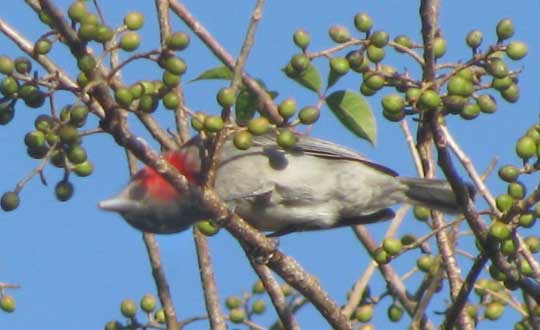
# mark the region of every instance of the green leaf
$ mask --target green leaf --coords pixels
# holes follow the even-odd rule
[[[253,118],[257,109],[258,103],[258,98],[254,95],[250,93],[247,89],[242,88],[239,93],[236,100],[235,106],[235,110],[236,122],[240,125],[246,125],[249,120]]]
[[[319,93],[322,86],[322,79],[320,74],[316,66],[310,63],[305,71],[300,76],[294,77],[288,76],[292,79],[297,82],[301,85],[317,93]]]
[[[376,137],[377,133],[376,122],[369,104],[361,94],[351,91],[337,91],[329,95],[326,99],[326,103],[332,111],[345,127],[346,127],[353,133],[361,138],[365,139],[374,145],[376,142]]]
[[[327,85],[327,89],[331,88],[343,75],[339,75],[337,74],[332,70],[330,70],[330,72],[328,76]]]
[[[231,80],[233,76],[233,72],[228,68],[224,66],[217,66],[219,67],[212,68],[204,72],[192,80],[191,81],[191,82],[195,81],[204,80]]]

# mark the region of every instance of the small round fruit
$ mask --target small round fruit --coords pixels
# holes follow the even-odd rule
[[[261,294],[265,293],[265,289],[264,285],[262,281],[258,280],[259,281],[255,282],[252,288],[252,293],[255,294]]]
[[[507,64],[501,59],[497,58],[490,58],[486,64],[486,71],[491,75],[496,78],[503,78],[507,76],[509,72]]]
[[[89,80],[87,76],[84,72],[79,72],[79,74],[77,76],[77,82],[80,87],[84,87],[88,84]]]
[[[381,247],[379,247],[374,251],[373,256],[374,261],[382,265],[382,264],[386,264],[390,262],[390,257],[386,251]]]
[[[54,122],[52,118],[48,115],[42,114],[35,118],[34,125],[36,129],[40,131],[45,133],[52,129],[54,125]]]
[[[119,46],[122,50],[130,52],[136,50],[139,46],[141,42],[141,38],[139,34],[137,32],[133,31],[128,31],[122,35],[119,42]]]
[[[10,101],[6,101],[8,102],[0,103],[0,125],[5,125],[9,124],[14,117],[15,113],[13,106],[13,105]]]
[[[310,42],[310,36],[308,32],[302,29],[296,30],[293,36],[293,40],[296,46],[303,50],[307,48],[309,46]]]
[[[525,238],[525,243],[529,249],[530,252],[534,254],[540,251],[540,238],[536,236],[529,236]]]
[[[427,221],[429,218],[431,214],[430,209],[426,207],[422,206],[414,206],[413,211],[413,213],[416,219],[422,221]]]
[[[79,164],[76,164],[73,168],[74,173],[78,176],[81,177],[86,177],[92,174],[94,169],[93,164],[90,160],[87,160]]]
[[[0,309],[1,309],[5,312],[10,313],[14,312],[16,308],[16,303],[15,299],[11,296],[6,294],[3,294],[0,298]]]
[[[514,103],[518,101],[520,96],[520,92],[519,87],[517,84],[513,83],[506,89],[502,91],[501,90],[501,95],[507,102]]]
[[[354,314],[354,318],[359,322],[366,323],[364,322],[369,322],[373,317],[374,312],[373,305],[371,304],[364,304],[355,309]]]
[[[5,78],[0,82],[0,92],[6,97],[10,98],[14,96],[17,92],[19,88],[19,87],[18,83],[16,79],[10,76],[9,76]]]
[[[73,195],[74,191],[74,187],[72,183],[68,181],[63,180],[59,182],[58,182],[55,188],[55,195],[58,200],[64,202],[64,201],[68,201]]]
[[[339,25],[334,25],[336,26],[332,26],[329,30],[329,35],[332,40],[337,43],[344,43],[350,40],[350,33],[346,27]]]
[[[500,221],[497,220],[493,222],[489,228],[489,234],[494,238],[500,241],[503,241],[509,239],[511,235],[511,231],[507,224],[504,223]]]
[[[435,110],[441,103],[441,99],[437,92],[436,92],[432,90],[425,90],[420,96],[418,102],[418,103],[423,109],[430,110]]]
[[[216,235],[219,231],[219,227],[217,226],[212,222],[208,220],[204,220],[203,221],[199,221],[196,225],[198,230],[204,235],[209,237],[212,236]]]
[[[472,103],[474,104],[469,104],[465,105],[460,113],[461,117],[467,120],[471,120],[475,118],[480,114],[481,110],[480,106],[476,103]]]
[[[157,302],[155,297],[151,294],[147,294],[142,297],[140,302],[140,306],[143,311],[147,313],[150,313],[154,311],[157,305]]]
[[[1,73],[5,75],[9,75],[13,72],[14,68],[14,63],[12,59],[10,57],[6,56],[0,56],[0,73]]]
[[[435,265],[435,259],[433,256],[429,255],[421,255],[417,260],[416,265],[421,272],[427,273],[431,271],[431,270]]]
[[[258,117],[260,118],[251,119],[248,123],[247,127],[249,132],[255,136],[262,135],[268,132],[269,128],[270,128],[270,124],[269,120],[265,117]]]
[[[506,53],[509,58],[513,60],[518,60],[523,58],[527,55],[528,51],[528,47],[525,43],[518,41],[513,41],[508,44],[508,45],[506,49]]]
[[[163,96],[162,100],[164,107],[170,110],[175,110],[179,107],[180,103],[180,97],[177,92],[173,90],[169,92]]]
[[[293,148],[296,144],[297,142],[297,138],[295,134],[292,131],[288,130],[281,130],[277,138],[277,143],[281,148],[285,150],[289,150]]]
[[[27,58],[23,57],[19,57],[15,59],[14,63],[15,69],[18,73],[22,74],[26,74],[30,72],[32,69],[32,64]]]
[[[5,192],[2,196],[0,200],[0,205],[3,211],[9,212],[14,210],[19,206],[20,202],[20,198],[17,192],[10,191],[9,192]]]
[[[48,54],[52,47],[52,45],[51,41],[45,38],[42,38],[37,41],[34,46],[34,52],[39,55],[44,55]]]
[[[240,308],[233,308],[235,309],[231,309],[229,315],[229,320],[233,323],[237,323],[235,324],[241,323],[245,320],[246,316],[246,313],[244,309]]]
[[[310,63],[309,59],[306,55],[302,54],[296,54],[291,58],[290,63],[296,72],[301,72],[305,71],[308,67]]]
[[[86,5],[84,1],[74,1],[72,5],[68,8],[68,15],[73,21],[78,22],[85,16],[87,12]]]
[[[512,207],[514,200],[510,195],[506,194],[502,194],[496,197],[496,205],[498,210],[502,212],[506,212],[507,211]]]
[[[483,40],[483,35],[481,31],[479,30],[472,30],[467,34],[466,38],[466,42],[468,46],[474,49],[478,48],[481,44]]]
[[[394,256],[400,253],[402,249],[402,245],[400,240],[395,238],[389,237],[388,237],[383,240],[383,248],[390,256]]]
[[[152,113],[157,109],[159,100],[158,99],[157,95],[153,94],[145,94],[140,97],[138,106],[138,110],[143,112],[146,113]]]
[[[96,32],[94,40],[98,42],[103,43],[109,42],[113,38],[114,34],[114,32],[111,27],[104,25],[100,25],[96,27]]]
[[[204,123],[206,116],[206,114],[202,112],[197,112],[191,119],[191,125],[195,131],[201,131],[204,127]]]
[[[97,35],[98,26],[94,24],[81,24],[77,32],[79,37],[82,41],[90,41],[96,39]]]
[[[121,87],[116,90],[115,95],[115,99],[118,104],[124,107],[129,107],[131,103],[133,100],[133,96],[130,91],[129,88]]]
[[[417,242],[417,237],[413,234],[404,234],[401,239],[401,243],[404,245],[411,245]]]
[[[86,161],[87,159],[87,154],[85,149],[81,146],[77,144],[73,144],[68,148],[67,152],[67,156],[70,162],[75,165],[80,164]]]
[[[207,132],[214,133],[221,131],[223,129],[224,125],[223,119],[219,116],[215,115],[209,115],[211,116],[206,116],[204,120],[204,128]]]
[[[374,90],[368,87],[365,83],[365,82],[361,84],[360,89],[360,93],[365,96],[371,96],[376,94],[377,92],[377,90]]]
[[[514,83],[512,78],[508,76],[507,76],[503,78],[495,78],[492,80],[491,87],[499,91],[502,91],[508,88]]]
[[[411,48],[413,45],[413,43],[411,39],[406,35],[399,35],[394,38],[394,42],[406,48]],[[404,51],[397,48],[395,49],[399,52],[404,52]]]
[[[70,111],[70,117],[69,122],[75,126],[78,127],[82,127],[86,121],[88,117],[89,110],[87,106],[83,104],[79,104],[72,107]]]
[[[170,72],[168,71],[164,71],[162,76],[162,80],[163,84],[169,88],[174,88],[179,85],[181,80],[181,76]]]
[[[392,95],[387,95],[383,97],[381,103],[384,110],[385,111],[391,113],[399,113],[403,112],[403,109],[405,105],[405,101],[404,100],[400,95],[396,94],[390,94]]]
[[[219,91],[216,98],[219,105],[225,108],[228,108],[233,106],[236,98],[234,90],[231,88],[226,87],[219,90]]]
[[[498,301],[494,301],[489,303],[486,307],[484,311],[484,315],[486,319],[491,320],[496,320],[500,318],[504,312],[504,305]]]
[[[511,38],[514,34],[514,28],[512,20],[508,18],[506,18],[499,21],[496,27],[496,33],[499,40],[500,41],[502,41]]]
[[[122,324],[119,322],[115,320],[107,322],[105,326],[105,330],[121,330],[122,328]]]
[[[159,309],[154,313],[154,317],[157,322],[161,324],[165,324],[166,322],[166,318],[165,313],[163,309]]]
[[[507,256],[515,253],[517,249],[516,244],[515,244],[513,239],[509,239],[501,242],[500,246],[500,250],[503,255]]]
[[[190,42],[190,38],[188,34],[184,32],[180,31],[179,32],[175,32],[171,33],[167,39],[166,43],[168,48],[175,51],[181,51],[188,47],[188,46]]]
[[[254,301],[252,305],[251,310],[254,314],[263,314],[266,310],[266,304],[264,300],[259,299],[255,301]]]
[[[404,313],[403,308],[396,304],[392,304],[388,309],[387,314],[390,321],[395,322],[399,322],[401,319]]]
[[[407,102],[411,104],[414,104],[419,98],[422,93],[422,90],[418,88],[412,87],[407,89],[405,97]]]
[[[78,133],[76,128],[70,125],[66,125],[61,127],[58,131],[58,135],[62,143],[69,145],[76,143],[79,139]]]
[[[381,48],[385,47],[388,43],[389,39],[389,36],[387,32],[383,31],[376,31],[371,34],[370,39],[370,44],[375,46],[376,47]]]
[[[241,306],[242,302],[240,298],[236,296],[230,296],[226,298],[225,304],[227,308],[231,310],[237,308],[238,308]]]
[[[442,57],[446,53],[447,47],[447,40],[441,37],[437,37],[433,39],[433,49],[434,57],[437,59]]]
[[[530,158],[536,154],[536,144],[534,140],[534,139],[529,136],[522,136],[517,142],[515,150],[516,150],[516,154],[521,158],[525,160]]]
[[[351,51],[346,55],[346,59],[348,60],[350,68],[354,71],[357,72],[362,73],[368,70],[369,66],[369,62],[368,60],[361,52],[357,51]]]
[[[521,199],[525,197],[526,193],[526,188],[522,183],[518,182],[513,182],[508,185],[507,193],[514,199]]]
[[[130,12],[124,19],[124,25],[130,30],[137,30],[141,28],[144,24],[144,16],[142,13],[138,12]]]
[[[83,55],[78,59],[77,64],[79,69],[83,72],[87,74],[91,72],[95,69],[97,63],[95,58],[91,55]]]
[[[484,94],[485,95],[480,95],[476,100],[481,112],[486,113],[494,113],[497,109],[497,104],[495,99],[493,96]]]
[[[311,106],[307,106],[300,110],[299,115],[299,119],[301,123],[305,125],[309,125],[313,124],[319,119],[320,115],[320,110],[315,107]]]
[[[126,299],[121,302],[120,310],[123,316],[124,316],[128,318],[134,318],[137,312],[137,305],[134,300],[130,299]]]
[[[349,63],[347,59],[343,57],[335,57],[330,60],[330,67],[331,71],[340,76],[345,74],[349,71],[350,67]]]
[[[354,24],[357,30],[361,32],[368,32],[372,27],[372,23],[373,25],[372,18],[366,13],[364,13],[360,12],[362,13],[357,13],[354,18]]]
[[[525,213],[520,215],[518,221],[519,226],[526,228],[530,228],[535,224],[536,216],[533,212],[528,212],[530,213]]]
[[[176,75],[181,75],[185,73],[187,68],[186,64],[183,60],[179,58],[174,56],[170,56],[165,60],[164,67],[167,71],[172,73]]]
[[[458,95],[468,97],[468,96],[473,95],[472,94],[474,90],[473,85],[470,81],[463,78],[459,76],[454,76],[449,80],[447,84],[447,88],[448,94],[454,95]]]
[[[367,48],[366,53],[367,51],[367,57],[371,62],[375,63],[379,63],[385,56],[385,50],[382,48],[377,47],[373,45],[369,45]]]
[[[278,111],[283,118],[289,118],[293,116],[295,114],[297,105],[296,100],[293,98],[289,98],[285,99],[280,103],[278,107]]]
[[[384,87],[385,81],[385,79],[381,74],[377,73],[368,73],[364,75],[364,83],[366,87],[374,91],[376,91]]]
[[[25,145],[28,147],[36,148],[41,147],[45,145],[45,135],[43,132],[39,131],[34,131],[26,134],[24,138]]]

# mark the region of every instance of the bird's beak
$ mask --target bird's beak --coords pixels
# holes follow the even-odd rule
[[[119,197],[113,197],[113,198],[99,202],[98,207],[104,210],[109,211],[123,213],[127,212],[131,212],[140,208],[141,204],[139,201],[132,200]]]

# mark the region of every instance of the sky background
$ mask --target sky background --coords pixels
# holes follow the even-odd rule
[[[101,329],[110,319],[121,319],[119,304],[125,298],[140,299],[145,293],[156,293],[141,235],[116,215],[99,211],[96,207],[97,202],[118,192],[129,179],[124,154],[108,135],[85,138],[85,144],[96,169],[90,178],[73,178],[76,189],[73,199],[65,204],[55,200],[53,189],[63,172],[49,166],[45,173],[50,185],[44,188],[36,177],[22,191],[20,209],[10,213],[0,213],[0,281],[20,284],[22,289],[8,291],[17,299],[17,311],[12,314],[0,313],[0,329]],[[448,43],[448,52],[443,61],[455,61],[471,55],[463,39],[472,28],[484,31],[484,44],[495,42],[495,26],[499,19],[511,16],[516,26],[515,40],[521,40],[529,44],[529,56],[522,61],[510,64],[513,69],[525,69],[520,77],[521,97],[518,103],[510,105],[498,98],[499,109],[495,115],[481,115],[477,120],[466,122],[457,118],[448,118],[448,125],[481,172],[496,156],[502,164],[518,161],[514,154],[514,141],[538,120],[540,105],[537,80],[540,73],[538,36],[540,4],[537,0],[507,1],[469,1],[456,0],[442,2],[441,26]],[[268,88],[279,92],[278,100],[294,96],[300,105],[316,104],[316,96],[287,79],[280,70],[297,50],[291,41],[293,31],[302,27],[311,33],[312,42],[311,50],[319,50],[332,46],[326,30],[333,24],[342,24],[353,30],[352,18],[357,11],[367,12],[373,17],[375,30],[384,29],[392,36],[407,34],[420,42],[417,1],[364,1],[342,0],[338,2],[300,0],[296,1],[268,1],[257,35],[257,40],[247,65],[248,73],[264,80]],[[280,239],[280,248],[297,259],[306,270],[318,277],[322,285],[339,304],[346,302],[346,293],[370,261],[351,231],[346,229],[290,235]],[[369,100],[378,120],[378,143],[375,148],[345,130],[327,109],[313,131],[314,135],[348,146],[405,175],[416,176],[399,124],[386,122],[381,116],[380,97],[392,91],[383,91]],[[179,318],[205,314],[192,235],[186,232],[157,238]],[[254,2],[240,0],[218,1],[189,1],[184,2],[213,35],[233,54],[238,53]],[[0,191],[11,190],[38,162],[26,156],[23,140],[25,133],[32,129],[34,118],[47,109],[33,110],[19,104],[14,122],[0,128],[1,163]],[[223,230],[210,241],[221,299],[249,290],[256,277],[237,243]],[[142,50],[154,49],[159,43],[152,1],[100,1],[109,25],[118,26],[128,12],[136,10],[146,13],[146,24],[142,31]],[[20,31],[32,41],[47,31],[23,1],[18,0],[2,7],[0,17]],[[218,109],[215,100],[215,92],[227,82],[191,82],[184,87],[189,108],[215,113]],[[187,81],[219,63],[197,39],[193,36],[191,46],[180,55],[188,62]],[[142,78],[157,79],[161,77],[155,66],[141,63],[126,68],[124,74],[127,84]],[[314,309],[308,306],[297,315],[303,329],[327,329]],[[389,51],[385,62],[418,75],[416,65],[406,57]],[[51,56],[73,74],[77,66],[63,46],[55,44]],[[409,216],[398,233],[427,233],[427,227]],[[410,252],[392,263],[401,274],[410,270],[417,255]],[[392,301],[384,299],[373,321],[382,328],[386,323],[386,308]],[[360,80],[356,74],[338,82],[335,88],[358,89]],[[0,35],[0,54],[20,55],[19,50]],[[157,115],[164,127],[174,129],[171,113],[161,109]],[[493,174],[486,182],[495,194],[506,189]],[[369,226],[377,240],[381,240],[388,223]],[[512,310],[499,328],[510,328],[519,316]],[[373,293],[380,293],[384,285],[377,274],[371,285]],[[59,107],[75,101],[64,95],[57,99]],[[178,19],[172,17],[174,30],[187,30]],[[434,306],[441,312],[444,307],[443,296],[439,295]],[[187,329],[207,329],[206,322],[200,322]],[[327,61],[320,60],[315,63],[326,73]],[[470,249],[470,240],[465,240],[459,249]],[[437,324],[442,320],[432,310],[430,315]],[[409,282],[412,288],[420,281],[418,275]],[[57,0],[59,6],[67,8],[69,1]],[[487,329],[491,323],[483,322],[479,329]],[[529,177],[529,185],[536,184],[535,177]],[[270,318],[262,317],[261,323],[267,325]],[[86,127],[95,126],[98,122],[91,120]],[[401,323],[402,327],[410,321],[406,316]],[[413,130],[417,123],[408,120]],[[136,126],[142,137],[148,137]]]

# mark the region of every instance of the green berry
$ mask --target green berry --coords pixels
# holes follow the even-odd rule
[[[70,125],[64,125],[59,129],[57,133],[62,143],[69,145],[73,144],[79,141],[79,138],[78,133],[76,128]]]
[[[97,26],[95,35],[94,40],[98,41],[96,42],[104,43],[108,42],[112,39],[114,35],[114,31],[108,26],[104,25],[100,25],[98,26]]]
[[[428,207],[420,206],[414,206],[413,211],[413,213],[416,219],[422,221],[427,221],[429,218],[431,214],[430,209],[426,208]]]
[[[419,98],[422,93],[422,90],[418,88],[410,87],[412,88],[408,88],[406,92],[406,101],[410,103],[411,104],[415,103]]]
[[[496,205],[498,210],[502,212],[505,212],[509,210],[512,206],[514,200],[510,195],[506,194],[502,194],[496,197]]]
[[[45,135],[43,132],[39,131],[34,131],[26,134],[24,140],[25,144],[27,147],[36,148],[41,147],[45,145]]]
[[[40,131],[45,133],[52,129],[54,125],[54,122],[52,118],[48,115],[43,114],[38,116],[37,116],[34,122],[34,125],[36,129]]]
[[[72,183],[68,181],[63,180],[59,182],[58,182],[55,188],[55,194],[57,199],[62,202],[67,201],[73,196],[74,191],[74,187]]]
[[[137,304],[131,299],[126,299],[122,301],[120,308],[120,310],[123,316],[127,318],[134,318],[137,312]]]
[[[181,32],[177,32],[171,33],[167,39],[166,43],[168,48],[175,51],[179,51],[183,50],[188,47],[188,46],[190,42],[190,38],[188,34],[180,31]]]
[[[166,318],[165,313],[163,309],[159,309],[154,313],[154,317],[157,322],[161,324],[165,324],[166,322]]]
[[[197,112],[191,119],[191,125],[195,131],[201,131],[204,127],[204,123],[206,116],[206,114],[201,112]]]
[[[77,32],[80,39],[84,41],[88,41],[96,39],[97,35],[98,26],[94,24],[81,24]]]
[[[7,102],[0,103],[0,125],[7,125],[14,118],[15,112],[13,107],[13,103],[10,101],[5,101]]]
[[[502,254],[506,256],[511,255],[515,253],[517,249],[513,239],[510,238],[501,242],[500,246],[500,250]]]
[[[516,152],[519,157],[525,160],[530,158],[536,154],[536,144],[533,138],[532,138],[528,136],[523,136],[517,141],[516,148]]]
[[[124,25],[130,30],[137,30],[141,28],[144,24],[144,16],[142,13],[138,12],[130,12],[124,19]]]
[[[225,303],[226,307],[230,310],[237,308],[239,308],[242,304],[242,302],[240,298],[236,296],[229,296],[228,298],[227,296]]]
[[[285,150],[289,150],[293,148],[296,144],[297,142],[297,138],[295,134],[292,131],[288,130],[281,130],[277,138],[277,143],[281,148]]]
[[[122,328],[122,324],[119,322],[115,320],[114,321],[110,321],[106,323],[105,328],[105,330],[121,330]]]
[[[80,87],[84,87],[88,84],[89,80],[85,73],[80,71],[77,77],[77,82]]]
[[[394,38],[394,42],[406,48],[411,48],[413,45],[413,43],[411,39],[406,35],[399,35]],[[403,52],[403,51],[397,48],[395,49],[399,52]]]
[[[497,105],[496,101],[494,97],[490,95],[480,95],[476,100],[481,112],[486,113],[494,113],[497,109]]]
[[[501,59],[497,58],[489,58],[486,64],[486,71],[491,75],[496,78],[503,78],[507,76],[509,72],[507,64]]]
[[[10,76],[9,76],[5,78],[0,82],[0,91],[5,97],[10,98],[14,96],[17,92],[19,88],[19,87],[18,83],[16,79]]]
[[[473,85],[470,81],[463,78],[459,76],[454,76],[449,80],[447,84],[447,88],[448,94],[454,95],[458,95],[468,97],[468,96],[473,95],[472,94],[474,90]]]
[[[483,40],[483,35],[481,31],[479,30],[472,30],[467,34],[466,38],[466,42],[468,46],[474,49],[478,48],[481,44]]]
[[[540,238],[536,236],[527,236],[524,241],[528,248],[530,252],[534,254],[540,251]]]
[[[16,308],[16,303],[15,299],[11,296],[6,294],[3,294],[0,298],[0,309],[1,309],[5,312],[10,313],[14,312]]]
[[[354,20],[354,24],[357,30],[361,32],[368,32],[372,27],[373,22],[372,21],[371,17],[366,13],[359,13],[355,15]]]
[[[52,20],[48,14],[45,11],[41,10],[38,13],[38,17],[42,23],[51,27]]]
[[[128,31],[122,35],[119,42],[119,46],[122,50],[130,52],[135,50],[139,47],[141,40],[140,36],[137,32],[133,31]]]
[[[460,113],[461,117],[467,120],[471,120],[475,118],[480,114],[481,110],[480,106],[476,103],[472,103],[474,104],[469,104],[465,105]]]
[[[522,183],[518,182],[510,182],[508,186],[507,191],[508,195],[509,195],[514,199],[518,200],[524,198],[526,194],[526,188]]]
[[[391,113],[399,113],[403,112],[403,109],[405,105],[405,101],[404,100],[400,95],[396,94],[390,94],[392,95],[388,95],[384,96],[381,102],[384,111]]]
[[[363,304],[355,309],[354,314],[354,318],[359,322],[365,323],[370,321],[373,317],[374,311],[373,305],[369,304]]]
[[[514,34],[514,28],[512,20],[508,18],[506,18],[499,21],[496,27],[496,33],[499,40],[500,41],[502,41],[511,38]]]
[[[71,108],[70,113],[70,117],[69,122],[76,127],[83,127],[88,117],[89,110],[87,106],[83,104],[79,104],[81,105],[76,105]]]
[[[329,30],[329,35],[332,40],[337,43],[344,43],[350,40],[350,33],[346,27],[339,25],[334,25],[336,26],[332,26]]]
[[[36,159],[40,159],[44,158],[47,153],[48,153],[49,149],[47,146],[43,145],[44,146],[36,147],[28,147],[27,150],[27,154],[32,158]]]
[[[525,43],[518,41],[513,41],[508,44],[508,45],[506,49],[506,53],[509,58],[513,60],[518,60],[523,58],[527,55],[528,51],[528,47]]]
[[[504,223],[500,221],[496,220],[497,221],[493,221],[493,222],[489,228],[489,234],[496,239],[500,241],[502,241],[506,240],[510,238],[511,232],[510,228]]]
[[[518,220],[519,226],[526,228],[531,228],[534,224],[536,219],[536,215],[534,213],[530,212],[531,213],[525,213],[520,215]]]
[[[446,110],[453,114],[458,114],[462,112],[463,108],[467,105],[468,101],[468,98],[463,96],[457,95],[447,95],[443,97],[443,103]]]
[[[233,106],[236,98],[234,90],[231,88],[223,88],[218,92],[217,97],[217,101],[219,105],[225,108],[228,108]]]
[[[162,80],[163,84],[169,88],[173,88],[179,85],[181,80],[181,76],[170,72],[168,71],[164,71],[162,76]]]
[[[87,154],[85,149],[81,146],[77,144],[73,144],[68,148],[67,152],[67,156],[69,160],[72,164],[80,164],[86,161],[87,159]]]
[[[121,87],[116,90],[115,95],[115,99],[117,103],[123,107],[129,107],[131,103],[133,100],[133,96],[130,91],[129,88]]]
[[[235,324],[241,323],[245,320],[246,316],[246,313],[244,309],[240,308],[233,308],[235,309],[231,309],[229,315],[229,320],[233,323],[237,323]]]
[[[32,65],[30,61],[27,58],[23,57],[19,57],[15,59],[14,63],[15,69],[18,73],[23,74],[28,74],[32,69]]]
[[[37,41],[34,46],[34,52],[39,55],[46,55],[51,50],[52,46],[52,45],[51,41],[45,38],[42,38]]]
[[[394,322],[398,322],[400,321],[402,317],[404,312],[402,308],[398,305],[394,303],[388,308],[387,314],[390,321]]]
[[[177,57],[171,56],[165,60],[164,68],[168,71],[172,73],[177,75],[181,75],[185,73],[187,68],[187,66],[185,62],[181,59]]]
[[[254,301],[251,308],[252,313],[257,314],[262,314],[265,312],[266,308],[266,304],[264,300],[259,299],[255,301]]]
[[[405,234],[407,235],[403,235],[401,239],[401,243],[404,245],[411,245],[417,242],[417,237],[413,234]]]
[[[155,297],[151,294],[147,294],[142,297],[140,302],[140,306],[143,311],[147,313],[150,313],[154,311],[157,305],[157,302]]]
[[[383,248],[388,255],[393,256],[394,256],[400,253],[402,248],[402,245],[400,240],[395,238],[388,237],[383,240]]]
[[[92,162],[89,160],[87,160],[79,164],[76,164],[73,168],[74,173],[78,176],[81,177],[86,177],[92,174],[94,169]]]
[[[424,272],[425,273],[429,273],[431,270],[435,265],[435,259],[433,256],[429,255],[421,255],[417,260],[416,265],[420,271]]]
[[[223,118],[222,120],[221,116],[212,115],[210,116],[206,116],[204,120],[204,128],[207,132],[214,133],[221,131],[223,129],[224,125]]]
[[[366,50],[367,54],[367,58],[372,62],[375,63],[379,63],[385,56],[385,50],[382,48],[377,47],[373,45],[369,45]]]
[[[376,73],[371,72],[364,75],[364,82],[365,86],[370,89],[376,91],[384,87],[385,82],[385,78],[381,75],[378,73]]]
[[[301,72],[305,71],[308,67],[310,63],[309,59],[306,55],[302,54],[295,54],[291,59],[290,63],[296,72]]]
[[[288,118],[292,117],[295,113],[297,104],[295,99],[293,98],[287,98],[280,103],[278,107],[278,111],[283,118]]]
[[[255,282],[252,288],[252,293],[255,294],[261,294],[265,293],[265,288],[263,282],[259,280],[260,281]]]
[[[78,22],[86,15],[87,11],[85,2],[76,0],[73,3],[68,9],[68,15],[73,21]]]
[[[270,127],[270,123],[268,119],[264,117],[258,117],[260,118],[251,119],[248,123],[247,127],[249,132],[254,135],[256,136],[261,135],[267,133]]]
[[[369,61],[363,55],[363,54],[358,51],[351,51],[346,55],[346,59],[348,60],[350,68],[356,72],[362,73],[368,70],[369,66]]]
[[[496,320],[500,318],[504,312],[504,305],[498,301],[494,301],[489,303],[486,307],[484,311],[484,315],[486,319],[491,320]]]
[[[433,39],[433,47],[434,57],[437,59],[442,57],[446,53],[447,47],[447,40],[441,37],[437,37]]]
[[[9,212],[10,211],[14,210],[19,206],[20,202],[20,198],[17,192],[9,191],[10,192],[5,192],[2,196],[0,200],[0,205],[3,211]]]
[[[502,91],[508,88],[514,83],[513,79],[509,76],[507,76],[503,78],[495,78],[492,80],[491,87],[499,91]]]
[[[83,72],[87,74],[91,72],[95,69],[97,63],[95,58],[91,55],[83,55],[78,59],[77,64],[79,69]]]
[[[299,119],[301,123],[305,125],[309,125],[313,124],[319,119],[320,115],[320,110],[315,107],[311,106],[307,106],[300,110],[299,115]]]
[[[376,94],[377,90],[374,90],[370,88],[363,82],[360,87],[360,91],[362,95],[367,96],[371,96],[375,94]]]
[[[6,56],[0,56],[0,73],[1,73],[5,75],[9,75],[13,72],[14,68],[14,63],[12,59],[10,57]]]
[[[349,63],[347,59],[343,57],[335,57],[330,60],[330,69],[336,74],[341,76],[342,75],[346,74],[350,68],[350,67]]]
[[[203,234],[208,237],[216,235],[219,231],[219,227],[218,227],[212,222],[208,220],[204,220],[202,221],[198,221],[196,225],[198,230]]]
[[[514,103],[518,101],[520,96],[520,90],[517,84],[514,83],[511,85],[506,89],[502,91],[501,90],[501,95],[507,102]]]
[[[170,110],[175,110],[179,107],[180,103],[180,97],[177,92],[173,90],[169,92],[163,96],[162,100],[164,107]]]
[[[390,262],[390,257],[386,251],[381,247],[379,247],[374,251],[373,256],[374,261],[382,265],[382,264],[386,264]]]
[[[284,296],[286,297],[290,296],[293,292],[293,291],[292,287],[288,284],[286,283],[282,283],[280,286],[281,291]]]
[[[309,46],[310,42],[310,36],[308,32],[302,29],[296,30],[293,36],[293,40],[296,46],[303,50],[307,48]]]
[[[387,32],[383,31],[376,31],[371,34],[370,39],[370,44],[376,47],[381,48],[385,47],[388,43],[389,39],[389,36]]]
[[[437,92],[436,92],[432,90],[425,90],[420,96],[418,102],[419,106],[424,109],[429,110],[435,110],[441,103],[441,99]]]
[[[145,94],[140,97],[138,106],[138,110],[143,112],[146,113],[152,113],[157,109],[159,100],[158,99],[157,95],[153,94]]]

